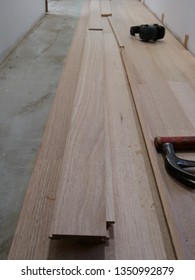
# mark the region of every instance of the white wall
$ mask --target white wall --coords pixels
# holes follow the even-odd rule
[[[195,53],[195,0],[145,0],[144,2],[147,7],[148,7],[160,20],[162,15],[164,12],[164,23],[176,36],[182,42],[184,42],[185,34],[189,34],[189,39],[187,47],[194,55]]]
[[[0,63],[16,45],[22,38],[39,19],[44,15],[45,11],[45,0],[0,0]]]

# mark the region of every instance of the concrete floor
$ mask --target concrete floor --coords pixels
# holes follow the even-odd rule
[[[0,179],[0,259],[6,259],[8,254],[14,232],[16,227],[23,201],[36,157],[52,103],[56,90],[64,63],[79,16],[82,5],[85,0],[57,0],[55,1],[49,1],[49,12],[26,37],[17,47],[14,51],[0,66]]]

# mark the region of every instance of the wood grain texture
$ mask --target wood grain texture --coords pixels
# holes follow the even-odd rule
[[[135,110],[131,99],[129,99],[130,90],[123,67],[120,55],[120,51],[110,28],[110,32],[104,32],[105,55],[104,64],[105,69],[104,84],[106,90],[105,101],[108,117],[108,126],[110,138],[111,158],[112,166],[114,198],[115,214],[116,223],[109,230],[109,243],[105,245],[101,244],[76,244],[73,242],[62,240],[52,242],[51,253],[48,259],[151,259],[161,259],[174,258],[174,254],[172,250],[171,243],[168,232],[166,230],[166,223],[163,216],[160,200],[156,191],[156,186],[148,159],[144,143],[141,139],[139,123],[138,123]]]
[[[194,116],[189,104],[194,100],[193,93],[195,89],[194,84],[195,79],[194,73],[189,70],[195,67],[193,55],[190,63],[188,59],[189,55],[181,44],[167,31],[165,39],[154,44],[146,44],[134,38],[130,38],[125,31],[129,26],[140,23],[157,21],[149,11],[140,3],[136,1],[127,1],[123,0],[119,3],[114,0],[112,2],[115,6],[115,14],[112,6],[113,16],[113,20],[120,18],[123,26],[118,32],[125,43],[125,50],[122,50],[123,59],[132,90],[148,150],[167,219],[176,252],[177,258],[182,259],[195,259],[195,237],[194,230],[195,226],[194,222],[195,206],[195,192],[184,187],[170,177],[166,172],[161,155],[156,153],[153,143],[154,137],[158,135],[164,136],[195,135]],[[186,89],[188,97],[184,98],[184,90],[178,88],[178,82],[180,82],[180,86]]]
[[[105,122],[104,108],[103,69],[103,36],[102,32],[92,32],[88,31],[86,35],[86,39],[85,44],[75,97],[70,125],[70,129],[67,138],[57,198],[56,199],[53,223],[51,227],[52,238],[65,236],[98,237],[103,238],[107,236],[106,229],[106,208],[105,179],[106,175]]]
[[[103,30],[103,25],[102,21],[100,8],[100,4],[99,0],[90,0],[90,12],[88,25],[88,29],[91,30]]]
[[[101,15],[101,16],[105,17],[113,15],[112,14],[110,4],[110,0],[100,0]]]
[[[165,251],[164,243],[155,207],[159,202],[159,200],[153,201],[152,188],[156,189],[152,173],[147,162],[147,157],[145,158],[144,146],[140,142],[139,124],[135,121],[136,117],[135,112],[132,106],[129,98],[130,90],[128,86],[118,47],[113,34],[104,33],[105,47],[105,70],[107,102],[109,126],[112,144],[113,169],[115,193],[116,217],[116,222],[114,226],[114,243],[109,246],[114,246],[115,256],[116,259],[167,259]],[[148,171],[146,168],[148,165]]]
[[[109,227],[110,225],[115,223],[115,216],[114,197],[113,192],[114,176],[113,171],[114,173],[113,166],[113,161],[111,153],[112,153],[111,146],[112,145],[111,141],[111,137],[109,129],[108,114],[107,102],[105,94],[104,95],[104,100],[105,120],[105,136],[106,140],[105,147],[106,152],[105,155],[105,166],[106,170],[105,175],[105,185],[106,205],[106,218],[107,226]],[[104,87],[105,85],[105,78],[104,80]]]
[[[112,17],[108,17],[109,22],[114,34],[119,47],[122,48],[124,48],[124,42],[122,40],[120,35],[117,30],[120,29],[115,27],[116,23],[116,21],[113,21]],[[118,21],[117,26],[120,25],[120,21]]]
[[[74,65],[74,67],[64,67],[56,94],[48,120],[42,141],[42,143],[29,184],[27,192],[16,230],[13,239],[11,248],[9,254],[9,259],[47,259],[51,241],[48,238],[49,234],[50,224],[53,211],[54,203],[56,196],[58,183],[62,160],[64,153],[65,146],[68,129],[76,87],[75,81],[78,77],[85,36],[85,31],[87,27],[89,11],[88,1],[86,1],[84,5],[71,47],[66,61],[66,65]]]

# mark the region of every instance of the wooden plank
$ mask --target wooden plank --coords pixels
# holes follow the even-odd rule
[[[51,218],[53,211],[54,203],[56,196],[59,175],[64,152],[69,122],[77,83],[75,81],[78,77],[85,36],[85,31],[87,27],[89,11],[88,1],[86,1],[83,7],[72,44],[66,61],[66,66],[64,67],[56,94],[48,120],[42,143],[32,175],[16,230],[13,239],[11,248],[9,254],[9,259],[47,259],[51,241],[48,237],[49,233]],[[74,63],[74,67],[70,66]]]
[[[104,243],[84,242],[75,242],[74,240],[66,239],[62,239],[60,240],[52,240],[51,242],[50,251],[48,257],[49,260],[79,260],[101,260],[105,259],[105,245]]]
[[[169,32],[167,31],[165,40],[156,44],[145,44],[136,39],[129,39],[129,35],[125,31],[128,27],[137,23],[156,20],[143,5],[135,1],[129,1],[121,0],[120,5],[114,0],[113,1],[118,10],[116,17],[120,17],[124,27],[118,30],[125,43],[125,50],[122,50],[123,59],[131,86],[134,99],[139,116],[148,150],[165,212],[176,252],[177,258],[182,259],[195,259],[195,241],[194,230],[195,226],[193,217],[195,212],[195,193],[181,186],[168,175],[164,167],[162,156],[156,152],[153,143],[154,137],[158,135],[165,136],[190,135],[195,135],[194,117],[191,113],[190,119],[186,109],[185,101],[180,102],[176,97],[176,93],[170,83],[170,78],[173,77],[178,81],[182,81],[189,80],[192,88],[188,93],[189,99],[188,103],[193,101],[192,93],[195,89],[193,81],[192,74],[186,75],[190,71],[186,69],[194,68],[192,65],[194,62],[189,63],[184,54],[185,50]],[[172,68],[174,64],[178,65],[176,73]],[[170,59],[174,51],[173,59],[177,58],[177,62]],[[184,68],[178,68],[183,64]],[[169,77],[167,73],[173,73]],[[162,53],[160,57],[156,54]],[[187,71],[183,74],[183,69]],[[167,50],[162,52],[163,48]],[[114,21],[114,12],[112,8],[113,14]]]
[[[118,45],[120,48],[124,48],[124,43],[121,38],[121,37],[118,32],[116,26],[115,28],[116,21],[114,22],[112,18],[113,17],[108,17],[109,22],[114,34],[117,41]],[[118,22],[117,25],[121,23],[119,22]]]
[[[111,137],[109,129],[107,106],[106,100],[104,97],[105,120],[105,130],[106,144],[105,142],[106,147],[105,162],[106,169],[105,176],[105,182],[106,190],[105,188],[106,198],[106,218],[107,226],[109,227],[110,225],[115,223],[115,211],[114,202],[113,187],[114,181],[113,183],[114,178],[113,169],[113,163],[111,153]]]
[[[99,0],[90,0],[90,13],[88,27],[89,30],[99,30],[99,31],[103,30],[102,18],[101,17],[100,5]]]
[[[103,70],[103,36],[102,32],[92,32],[88,31],[86,35],[86,39],[74,103],[73,111],[63,160],[59,186],[55,206],[53,221],[51,228],[52,238],[56,238],[66,236],[104,238],[107,236],[106,229],[105,174],[105,155],[107,151],[105,149],[105,120],[104,111]]]
[[[129,98],[129,88],[117,45],[113,34],[107,30],[104,34],[105,54],[104,64],[105,70],[105,76],[104,74],[106,88],[105,103],[107,108],[110,139],[111,155],[116,222],[114,226],[109,228],[109,232],[110,238],[107,246],[100,244],[78,244],[65,240],[53,240],[51,249],[54,254],[49,255],[50,259],[123,259],[145,259],[149,258],[158,259],[169,258],[173,259],[174,255],[166,224],[158,195],[156,191],[156,186],[141,134],[139,124],[136,118],[136,113],[132,106],[133,102]]]
[[[156,197],[155,203],[153,199],[154,191],[156,187],[149,163],[147,159],[145,148],[140,136],[139,125],[136,121],[136,115],[129,98],[130,90],[128,86],[120,55],[120,52],[113,34],[108,32],[104,34],[105,50],[105,69],[107,108],[112,152],[113,172],[114,176],[113,180],[116,206],[116,222],[114,226],[114,240],[109,245],[107,254],[114,249],[115,259],[165,259],[168,257],[165,251],[165,241],[161,231],[156,210],[157,204],[161,205],[158,197]],[[166,227],[165,219],[162,223]],[[166,240],[170,246],[170,241]],[[167,240],[169,238],[167,233]]]
[[[105,17],[113,15],[112,14],[110,4],[110,0],[100,0],[101,14],[101,16]]]

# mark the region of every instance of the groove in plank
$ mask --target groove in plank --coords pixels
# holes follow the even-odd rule
[[[106,141],[105,136],[104,96],[103,81],[103,32],[92,32],[88,31],[86,35],[86,39],[75,97],[69,131],[66,143],[58,192],[56,200],[53,221],[51,228],[51,236],[54,238],[65,236],[72,236],[102,238],[106,238],[107,234],[106,229],[105,174],[106,170],[105,149],[105,145]]]
[[[90,12],[89,16],[88,29],[91,30],[99,30],[99,31],[103,30],[103,25],[101,16],[100,5],[99,0],[90,0]]]
[[[101,16],[105,17],[110,16],[112,15],[110,3],[110,0],[100,0],[101,14]]]
[[[48,237],[53,209],[56,196],[58,182],[61,166],[62,159],[64,152],[66,139],[71,113],[76,87],[75,81],[78,76],[85,37],[85,32],[87,27],[89,11],[88,1],[85,1],[73,40],[61,77],[57,91],[47,123],[43,138],[42,143],[29,184],[22,209],[9,254],[9,259],[26,259],[47,259],[51,241]]]

